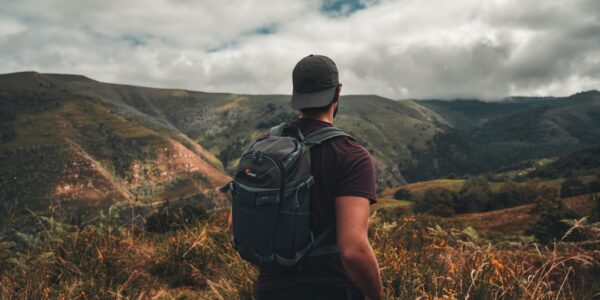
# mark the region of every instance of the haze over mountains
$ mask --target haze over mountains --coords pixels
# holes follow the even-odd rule
[[[172,199],[198,199],[212,205],[221,200],[214,189],[225,183],[239,156],[249,142],[273,125],[295,118],[298,114],[290,109],[288,95],[244,95],[200,92],[174,89],[159,89],[104,83],[82,76],[23,72],[0,75],[0,201],[4,208],[55,209],[73,207],[104,207],[115,202],[150,203]],[[473,100],[442,101],[438,100],[408,100],[396,101],[373,95],[352,95],[342,97],[336,125],[356,137],[375,156],[380,189],[404,183],[455,174],[476,174],[508,169],[524,161],[565,155],[600,143],[600,91],[587,91],[563,98],[512,98],[492,103]]]

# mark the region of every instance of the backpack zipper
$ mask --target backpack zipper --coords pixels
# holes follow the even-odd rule
[[[268,153],[264,153],[264,157],[265,156],[269,158],[273,161],[274,161],[278,168],[279,168],[281,176],[280,183],[280,199],[279,206],[283,202],[284,196],[285,181],[286,175],[285,169],[282,164],[280,160],[276,157]]]
[[[284,168],[281,162],[278,158],[267,153],[263,153],[263,155],[274,161],[277,166],[279,169],[281,175],[280,184],[280,200],[278,204],[278,210],[281,210],[281,206],[284,200],[284,192],[286,173]],[[276,240],[275,236],[276,234],[277,226],[274,226],[272,235],[273,239],[273,254],[275,254],[276,250]],[[281,213],[279,211],[277,214],[277,219],[276,224],[278,225],[280,221],[280,217]]]
[[[289,175],[293,174],[299,165],[300,161],[302,157],[302,148],[301,144],[297,141],[295,141],[295,150],[290,154],[290,158],[287,159],[291,161],[293,157],[293,161],[290,165],[288,169],[290,171],[285,175]]]

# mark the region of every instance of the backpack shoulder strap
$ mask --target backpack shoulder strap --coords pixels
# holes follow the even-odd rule
[[[324,229],[315,239],[313,243],[314,247],[308,252],[307,256],[317,256],[329,254],[339,253],[339,248],[335,245],[323,246],[321,244],[326,237],[333,233],[335,236],[335,224],[331,224],[331,225]]]
[[[332,138],[340,136],[345,136],[354,139],[352,136],[346,133],[340,129],[335,127],[325,127],[316,130],[308,134],[305,138],[305,144],[309,146],[309,147],[315,145],[320,144]]]
[[[282,123],[271,128],[270,127],[269,136],[281,136],[283,132],[283,130],[287,127],[288,123],[284,122]]]

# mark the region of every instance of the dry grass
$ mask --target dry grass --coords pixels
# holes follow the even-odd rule
[[[600,292],[600,253],[597,249],[600,244],[598,240],[583,244],[566,243],[560,242],[550,247],[543,247],[525,241],[508,243],[504,242],[494,243],[483,238],[471,227],[460,228],[451,223],[445,224],[442,220],[407,215],[394,221],[375,215],[371,220],[373,227],[373,243],[378,255],[386,288],[387,299],[591,299]]]
[[[163,234],[152,234],[141,231],[132,232],[130,228],[116,226],[106,219],[93,226],[75,228],[44,218],[38,219],[42,230],[37,234],[28,235],[22,234],[11,242],[0,242],[0,299],[89,299],[98,298],[133,299],[254,299],[254,282],[258,273],[254,268],[240,259],[231,248],[225,228],[227,212],[214,214],[209,221],[177,231]],[[508,243],[488,241],[472,228],[455,221],[407,214],[407,210],[399,207],[375,212],[371,217],[370,236],[381,267],[387,299],[591,299],[600,292],[600,255],[598,240],[578,244],[559,242],[551,247],[542,247],[526,241]]]

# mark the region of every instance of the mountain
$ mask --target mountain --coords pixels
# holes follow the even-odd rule
[[[150,204],[157,201],[193,197],[209,205],[214,205],[212,197],[214,188],[227,182],[228,178],[217,158],[171,125],[127,105],[122,99],[136,100],[135,95],[129,96],[125,86],[113,87],[82,76],[43,74],[28,72],[0,76],[0,103],[2,107],[0,129],[0,197],[4,212],[27,208],[34,211],[47,209],[65,215],[79,216],[80,211],[94,210],[119,202],[135,204]],[[123,97],[114,99],[110,92],[122,93]],[[93,93],[85,89],[94,87]]]
[[[449,173],[469,173],[474,174],[508,169],[522,161],[541,158],[563,156],[580,149],[600,144],[600,91],[589,91],[562,98],[509,98],[504,101],[490,103],[474,100],[442,101],[438,100],[420,101],[422,105],[445,117],[450,126],[434,137],[426,150],[414,154],[417,162],[400,168],[405,176],[414,181],[426,179]]]
[[[183,90],[158,89],[102,83],[83,77],[49,74],[32,74],[38,77],[45,77],[60,83],[60,88],[80,99],[100,105],[125,118],[157,130],[180,133],[200,145],[218,158],[225,168],[231,171],[244,148],[255,138],[262,134],[272,126],[281,122],[294,119],[298,114],[289,108],[289,95],[244,95],[217,93],[207,93]],[[415,101],[396,101],[372,95],[343,96],[343,102],[336,120],[336,124],[352,134],[368,148],[376,159],[380,184],[385,185],[394,185],[405,182],[397,165],[397,161],[410,159],[413,151],[426,148],[425,141],[442,131],[440,124],[445,124],[445,120],[434,112],[424,107]],[[4,75],[14,77],[19,74]]]
[[[249,143],[274,125],[297,117],[297,112],[290,110],[288,95],[245,95],[222,93],[208,93],[177,89],[159,89],[98,82],[85,76],[23,72],[0,75],[0,161],[0,202],[3,206],[36,209],[55,209],[69,207],[103,207],[118,202],[150,204],[172,199],[198,198],[209,205],[222,201],[213,190],[227,181],[242,152]],[[335,125],[351,134],[371,152],[376,161],[379,189],[409,182],[452,174],[493,172],[527,160],[559,156],[596,144],[600,141],[600,92],[591,91],[562,98],[510,98],[500,102],[485,102],[474,100],[440,101],[393,100],[373,95],[342,96]]]

